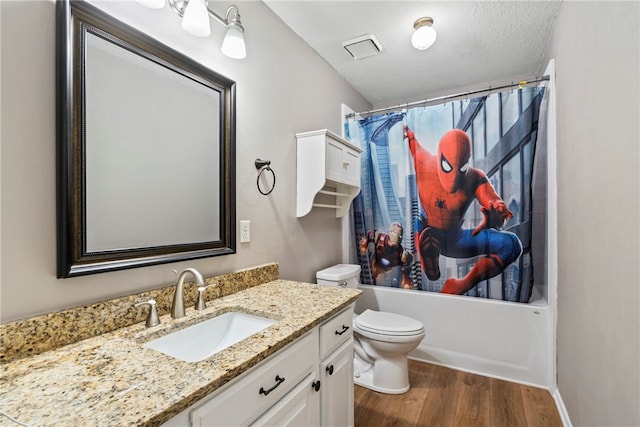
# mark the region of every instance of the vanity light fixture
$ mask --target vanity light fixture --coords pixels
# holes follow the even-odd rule
[[[432,18],[428,17],[423,17],[416,20],[413,25],[415,30],[411,38],[411,42],[414,47],[419,50],[425,50],[429,48],[436,40],[437,35],[435,30],[432,26],[434,22]]]
[[[242,59],[246,57],[246,48],[244,40],[244,29],[241,22],[238,6],[230,5],[223,17],[212,11],[208,6],[207,0],[167,0],[172,10],[178,14],[182,19],[181,25],[184,30],[197,37],[208,37],[210,34],[210,27],[209,16],[227,28],[227,30],[221,48],[222,53],[227,56],[234,59]],[[159,9],[165,6],[165,0],[135,0],[140,4],[150,8]]]

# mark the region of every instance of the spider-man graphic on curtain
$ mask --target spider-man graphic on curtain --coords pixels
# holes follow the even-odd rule
[[[442,293],[463,294],[482,281],[496,276],[521,255],[522,244],[514,233],[495,230],[502,227],[506,220],[513,217],[503,200],[499,197],[483,171],[470,166],[471,148],[470,138],[464,131],[457,129],[446,132],[440,141],[436,156],[419,145],[412,130],[405,126],[404,130],[414,162],[418,191],[421,203],[421,214],[417,228],[417,244],[423,270],[430,280],[440,279],[439,258],[440,254],[454,258],[465,258],[482,255],[468,273],[462,278],[449,277],[441,288]],[[484,219],[475,229],[462,229],[464,216],[474,198],[478,200]]]

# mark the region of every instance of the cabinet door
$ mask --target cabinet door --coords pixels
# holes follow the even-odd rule
[[[317,376],[313,373],[308,375],[303,381],[273,407],[251,425],[254,426],[273,426],[282,427],[289,426],[293,427],[306,426],[318,426],[320,423],[320,398],[319,393],[313,386]]]
[[[321,390],[321,426],[329,427],[342,426],[354,426],[354,396],[353,373],[353,339],[351,338],[321,363],[320,368],[320,376],[322,385]]]
[[[343,155],[344,177],[344,183],[355,186],[360,186],[360,177],[361,173],[360,166],[360,153],[350,149],[345,149]]]
[[[327,136],[326,141],[326,178],[336,182],[344,182],[344,160],[343,156],[344,146],[341,142],[335,140]]]

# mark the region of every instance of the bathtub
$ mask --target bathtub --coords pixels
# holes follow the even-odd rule
[[[552,323],[551,311],[545,301],[540,299],[529,304],[515,303],[461,296],[444,295],[430,292],[405,290],[379,286],[359,285],[364,294],[356,301],[355,313],[362,313],[366,308],[406,315],[424,323],[426,335],[419,346],[408,356],[412,359],[432,363],[487,376],[549,389],[554,387]]]

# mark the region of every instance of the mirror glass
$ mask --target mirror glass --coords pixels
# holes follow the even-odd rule
[[[235,83],[196,63],[84,2],[58,1],[58,66],[58,277],[64,277],[231,253],[235,252],[234,148],[235,144]]]

